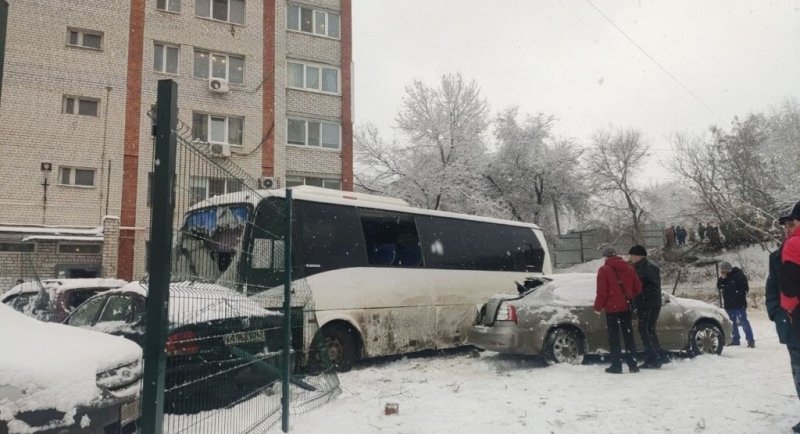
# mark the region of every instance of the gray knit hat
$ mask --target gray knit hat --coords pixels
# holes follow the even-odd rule
[[[732,266],[729,262],[724,261],[720,263],[719,267],[720,271],[729,272],[731,271],[733,267]]]
[[[607,257],[616,256],[617,254],[616,249],[612,246],[608,245],[603,247],[602,254],[603,257]]]

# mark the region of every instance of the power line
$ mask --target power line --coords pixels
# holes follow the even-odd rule
[[[585,0],[592,8],[604,18],[626,38],[639,50],[684,90],[710,112],[715,116],[719,117],[719,115],[669,71],[652,56],[620,27],[596,6],[592,2],[591,0]]]

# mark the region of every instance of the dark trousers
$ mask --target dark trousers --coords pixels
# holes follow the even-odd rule
[[[790,358],[791,368],[795,387],[799,399],[800,397],[800,349],[796,348],[787,347],[789,352]]]
[[[656,332],[656,325],[660,312],[661,306],[653,307],[639,307],[637,312],[638,318],[638,328],[646,353],[646,362],[654,363],[658,363],[662,356],[662,352]]]
[[[635,354],[636,350],[632,327],[631,312],[622,312],[620,313],[606,313],[607,324],[612,366],[614,368],[621,368],[621,361],[620,332],[624,341],[626,350],[626,362],[629,367],[636,366]]]

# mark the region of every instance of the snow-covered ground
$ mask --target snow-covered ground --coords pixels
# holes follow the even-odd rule
[[[602,370],[608,365],[600,362],[578,366],[545,366],[533,359],[503,357],[488,350],[475,359],[468,354],[421,358],[409,358],[378,365],[367,365],[340,376],[343,393],[336,400],[310,413],[292,416],[292,432],[301,433],[345,432],[350,433],[584,433],[696,433],[791,433],[790,427],[800,420],[800,404],[794,390],[787,351],[777,340],[774,328],[763,311],[750,311],[757,348],[727,347],[721,356],[704,356],[693,359],[677,359],[660,370],[644,370],[637,374],[609,375]],[[386,402],[399,403],[399,415],[383,415]]]

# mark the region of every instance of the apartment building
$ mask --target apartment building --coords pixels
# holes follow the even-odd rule
[[[351,0],[132,0],[128,2],[85,0],[58,2],[50,0],[10,0],[4,81],[0,106],[0,145],[4,154],[0,164],[7,181],[0,186],[0,244],[5,240],[7,253],[32,249],[25,237],[9,228],[40,228],[49,235],[58,227],[82,230],[102,226],[105,216],[120,216],[117,256],[103,254],[103,270],[115,269],[119,278],[139,278],[144,274],[150,210],[147,198],[153,148],[149,110],[155,104],[157,81],[168,77],[178,83],[179,120],[192,127],[195,137],[212,142],[232,161],[253,176],[273,177],[279,187],[305,184],[352,190],[352,85]],[[191,188],[198,200],[237,188],[229,183],[194,176]],[[70,243],[82,242],[72,237]]]

